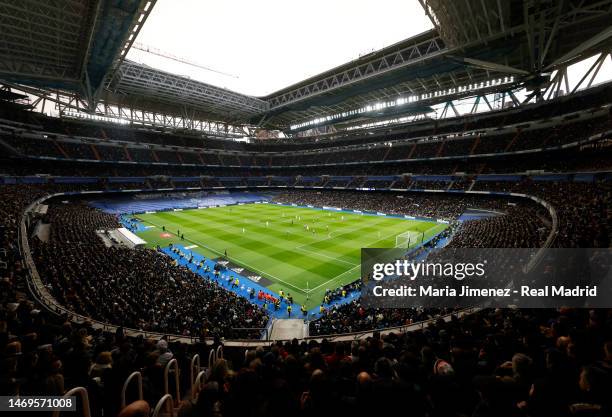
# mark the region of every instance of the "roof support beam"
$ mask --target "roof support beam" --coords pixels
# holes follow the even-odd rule
[[[529,72],[524,70],[505,65],[495,63],[481,60],[473,58],[465,58],[458,58],[463,63],[472,67],[482,69],[488,71],[493,71],[497,72],[517,75],[521,75],[525,76],[530,74]]]
[[[98,22],[98,17],[101,9],[102,1],[98,1],[95,6],[95,11],[92,19],[91,20],[91,25],[87,39],[86,48],[84,54],[82,55],[80,75],[82,84],[83,84],[87,101],[93,104],[94,97],[89,77],[87,70],[87,66],[89,62],[90,51],[91,49]]]
[[[544,62],[554,39],[556,37],[559,26],[559,23],[561,19],[561,12],[563,8],[565,1],[563,0],[558,0],[558,4],[557,11],[553,25],[553,26],[547,40],[545,47],[540,56],[540,60],[539,64],[540,68],[544,65]]]
[[[552,63],[548,65],[545,69],[551,69],[556,67],[562,64],[575,58],[586,51],[590,48],[606,40],[612,36],[612,26],[605,29],[596,35],[585,41],[561,57],[557,59]]]
[[[486,95],[484,95],[482,96],[484,101],[487,105],[490,111],[494,110],[493,109],[493,108],[488,99]]]
[[[434,31],[431,31],[426,39],[422,36],[415,40],[406,40],[404,46],[397,46],[387,51],[383,50],[370,56],[357,60],[353,65],[340,67],[336,72],[328,72],[319,78],[313,79],[286,89],[266,98],[272,111],[306,99],[328,93],[341,88],[379,76],[385,73],[415,64],[438,55],[444,50],[443,42]]]

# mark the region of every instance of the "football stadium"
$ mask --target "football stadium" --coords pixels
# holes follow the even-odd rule
[[[0,412],[92,417],[408,415],[418,417],[533,417],[612,416],[612,0],[405,0],[309,2],[222,0],[0,0]]]

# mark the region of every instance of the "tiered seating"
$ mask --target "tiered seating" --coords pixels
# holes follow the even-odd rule
[[[539,153],[561,145],[571,145],[575,148],[588,142],[604,142],[612,133],[612,126],[609,109],[600,109],[595,113],[583,115],[573,114],[564,118],[539,121],[522,125],[507,125],[494,130],[457,131],[451,134],[437,132],[414,138],[402,138],[376,143],[352,144],[346,147],[322,147],[317,150],[295,149],[273,154],[254,153],[256,146],[246,144],[238,151],[204,149],[200,154],[190,150],[171,150],[158,144],[131,144],[105,139],[88,139],[80,143],[62,136],[52,140],[42,132],[33,133],[13,131],[10,135],[4,134],[1,139],[18,151],[20,157],[49,157],[65,159],[78,159],[101,160],[112,163],[126,161],[144,164],[160,163],[172,165],[193,164],[200,166],[240,167],[246,170],[256,165],[265,170],[274,167],[310,167],[375,162],[393,163],[393,161],[408,161],[413,163],[424,160],[436,161],[440,158],[454,158],[459,165],[463,157],[496,154],[504,154],[528,150]],[[604,138],[593,136],[600,133],[606,133]]]

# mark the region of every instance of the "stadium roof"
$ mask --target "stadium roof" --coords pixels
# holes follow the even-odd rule
[[[0,0],[0,78],[17,83],[76,91],[88,98],[101,98],[108,104],[133,107],[166,114],[218,120],[236,124],[245,123],[293,131],[355,118],[360,120],[379,117],[378,103],[392,103],[394,114],[419,112],[431,105],[455,98],[525,87],[537,95],[553,82],[550,75],[553,71],[601,51],[609,51],[611,47],[612,0],[419,0],[435,28],[320,74],[261,98],[241,94],[122,59],[150,10],[155,2],[137,1],[42,1],[30,0],[19,2]]]
[[[268,108],[267,103],[263,100],[217,87],[182,76],[172,74],[140,64],[126,60],[118,69],[115,75],[108,85],[105,94],[106,101],[124,106],[136,106],[160,113],[173,114],[177,113],[177,103],[182,109],[186,109],[201,118],[214,120],[220,118],[225,121],[236,123],[244,122],[255,115],[265,113]]]
[[[267,125],[281,127],[304,124],[314,119],[357,109],[368,104],[434,92],[443,92],[427,101],[440,103],[465,93],[461,87],[480,84],[501,77],[511,77],[513,81],[500,83],[497,89],[502,92],[522,84],[532,88],[543,86],[547,82],[553,69],[610,47],[612,11],[612,1],[543,1],[521,0],[506,1],[496,0],[420,0],[436,28],[432,30],[277,92],[267,97],[270,109]]]
[[[145,21],[156,0],[0,0],[0,79],[39,87],[54,88],[80,93],[85,98],[93,100],[103,83],[118,67]]]

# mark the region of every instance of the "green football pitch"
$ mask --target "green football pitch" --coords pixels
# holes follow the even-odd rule
[[[396,246],[397,235],[410,236],[410,246],[418,245],[422,237],[426,240],[444,230],[448,226],[439,223],[380,216],[345,213],[336,211],[267,204],[246,204],[222,207],[141,214],[136,217],[151,228],[137,234],[152,247],[158,244],[163,247],[171,243],[191,247],[192,251],[213,259],[223,258],[264,278],[260,283],[277,293],[281,290],[292,295],[297,303],[306,305],[309,309],[321,303],[326,289],[334,289],[360,278],[360,248],[391,248]],[[176,235],[179,230],[184,236],[184,242]]]

